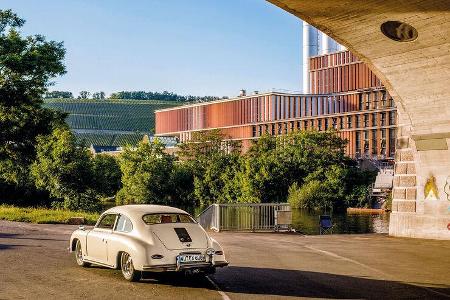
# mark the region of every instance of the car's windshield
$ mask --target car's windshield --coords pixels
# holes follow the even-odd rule
[[[160,224],[169,223],[196,223],[194,219],[190,216],[186,214],[168,213],[157,213],[153,214],[147,214],[142,217],[143,221],[148,225]]]

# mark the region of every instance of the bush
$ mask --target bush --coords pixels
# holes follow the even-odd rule
[[[312,180],[304,184],[300,187],[295,183],[290,186],[289,191],[288,201],[293,208],[314,209],[318,209],[329,208],[332,204],[327,201],[327,196],[323,185],[320,181],[316,180]]]

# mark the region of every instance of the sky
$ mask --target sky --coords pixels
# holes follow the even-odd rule
[[[23,34],[43,34],[50,40],[63,41],[67,52],[65,60],[67,74],[54,80],[56,84],[49,89],[71,91],[76,95],[82,90],[93,92],[102,91],[108,93],[125,90],[169,91],[184,95],[236,96],[240,89],[266,91],[274,88],[298,91],[301,87],[301,23],[298,18],[263,0],[62,0],[2,0],[1,9],[12,9],[27,22],[21,30]]]

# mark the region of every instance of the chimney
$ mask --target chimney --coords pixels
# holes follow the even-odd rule
[[[254,95],[258,95],[259,93],[258,89],[257,91],[256,89],[253,93]]]
[[[246,96],[246,90],[245,89],[241,89],[240,92],[239,96],[242,97]]]

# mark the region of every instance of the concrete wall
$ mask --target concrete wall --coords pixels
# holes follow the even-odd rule
[[[396,236],[450,239],[450,150],[450,6],[447,0],[422,1],[418,0],[400,0],[396,1],[374,0],[359,1],[353,0],[340,1],[330,0],[315,1],[297,0],[267,0],[281,8],[294,14],[328,35],[354,53],[373,70],[383,82],[397,104],[399,115],[398,141],[400,148],[396,156],[397,166],[394,180],[393,203],[393,211],[391,215],[390,234]],[[411,42],[399,42],[389,39],[381,32],[380,25],[387,21],[401,21],[413,26],[418,32],[418,38]]]

